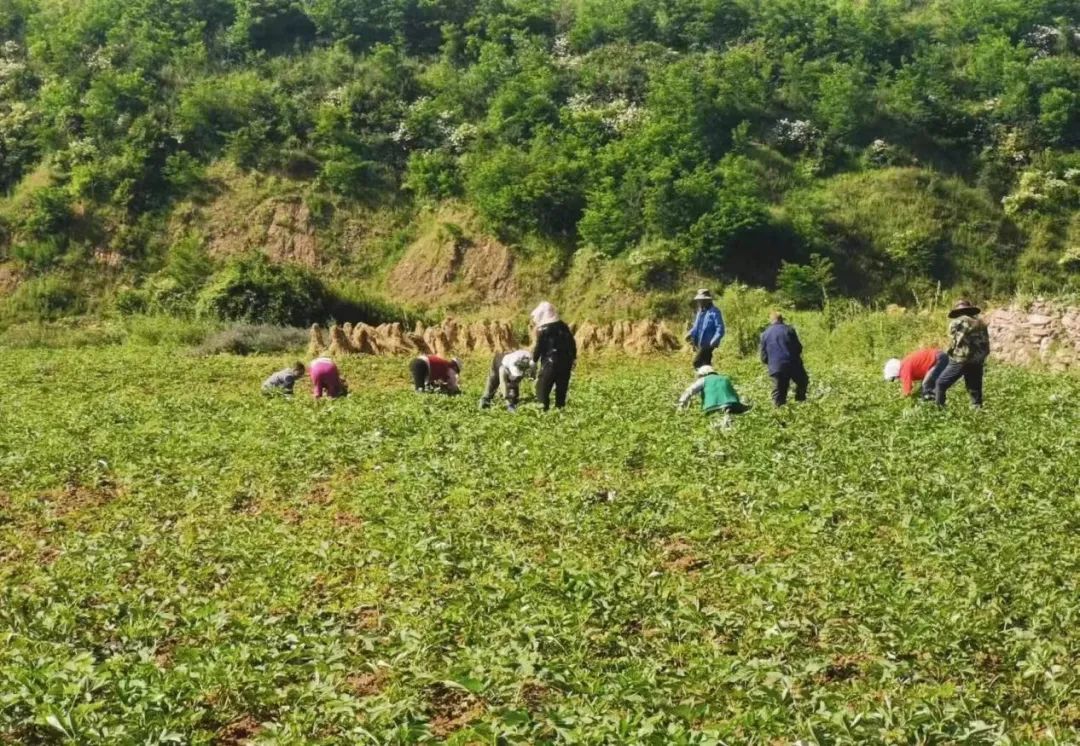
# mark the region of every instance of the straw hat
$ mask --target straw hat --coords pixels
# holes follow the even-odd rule
[[[698,290],[696,295],[693,300],[696,301],[704,301],[702,300],[712,301],[714,300],[711,292],[707,289],[702,288]]]

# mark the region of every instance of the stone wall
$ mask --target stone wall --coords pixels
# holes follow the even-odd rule
[[[326,329],[316,324],[311,327],[309,353],[314,356],[326,353],[334,356],[363,354],[380,355],[412,355],[426,353],[442,355],[503,352],[528,344],[528,340],[520,338],[508,322],[487,321],[464,324],[450,319],[437,326],[426,327],[419,324],[410,331],[398,323],[377,326],[344,324]],[[640,355],[675,351],[681,347],[681,341],[668,328],[664,322],[646,321],[633,322],[622,321],[600,325],[585,322],[574,328],[580,352],[616,351]]]
[[[1080,370],[1080,307],[1068,306],[1040,299],[1027,306],[1015,306],[994,310],[986,315],[991,337],[992,357],[1006,363],[1022,365],[1043,364],[1053,370]]]

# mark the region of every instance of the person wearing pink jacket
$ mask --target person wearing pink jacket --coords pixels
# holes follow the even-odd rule
[[[348,389],[346,381],[341,377],[338,367],[330,358],[321,357],[312,361],[309,365],[309,373],[311,378],[314,398],[318,399],[325,395],[330,398],[336,398],[347,395]]]

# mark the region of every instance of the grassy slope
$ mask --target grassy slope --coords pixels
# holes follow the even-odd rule
[[[405,742],[451,733],[454,743],[483,741],[496,732],[516,741],[679,742],[802,740],[832,742],[992,741],[1002,731],[1017,740],[1078,740],[1076,486],[1080,381],[992,367],[985,412],[970,413],[958,388],[948,413],[912,406],[878,379],[877,356],[826,348],[819,333],[808,329],[813,402],[778,414],[764,407],[769,383],[754,360],[721,359],[758,408],[727,432],[713,432],[697,412],[678,415],[669,407],[689,373],[686,361],[582,362],[568,412],[476,413],[483,361],[467,363],[467,397],[417,398],[406,389],[402,361],[346,360],[355,394],[341,402],[267,401],[256,393],[259,379],[281,360],[221,357],[164,365],[160,349],[0,352],[7,379],[0,402],[0,739],[111,743],[156,739],[168,732],[195,744],[259,734],[286,743]]]
[[[418,302],[391,277],[400,263],[410,266],[436,250],[448,250],[448,225],[473,246],[503,248],[466,204],[455,202],[415,210],[402,204],[376,207],[328,198],[311,183],[240,170],[223,161],[209,168],[206,188],[197,198],[175,204],[159,236],[163,250],[188,236],[198,236],[216,258],[260,248],[277,257],[286,226],[277,225],[278,236],[267,238],[277,205],[311,205],[310,222],[294,226],[298,240],[313,243],[320,273],[334,284],[409,304]],[[771,197],[778,221],[819,225],[817,238],[836,255],[840,289],[859,294],[869,276],[879,276],[891,252],[921,252],[955,258],[954,279],[960,290],[973,284],[993,285],[983,274],[987,266],[1009,266],[1019,240],[997,207],[958,180],[917,168],[890,168],[843,174],[796,187],[789,162],[766,148],[753,151],[763,190]],[[672,309],[683,310],[686,288],[719,283],[687,269],[667,276],[662,286],[635,286],[628,256],[608,260],[584,247],[575,254],[547,240],[532,238],[509,248],[515,260],[511,292],[488,292],[480,269],[468,283],[457,277],[440,292],[428,288],[419,302],[424,306],[461,316],[501,316],[529,310],[540,298],[548,297],[577,317],[601,320],[666,315]],[[76,266],[53,270],[71,279],[78,293],[86,297],[79,308],[108,309],[112,292],[122,284],[139,284],[162,259],[158,257],[119,269]],[[757,281],[771,279],[773,258],[778,246],[762,245],[738,261],[755,268]],[[934,288],[924,280],[897,278],[902,303],[913,304],[912,292],[924,301]],[[30,276],[13,262],[0,266],[0,281],[13,287],[16,278]],[[0,208],[15,211],[29,185]],[[916,276],[936,261],[929,258],[912,264]]]

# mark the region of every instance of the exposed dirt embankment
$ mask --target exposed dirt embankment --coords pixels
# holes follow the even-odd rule
[[[1042,363],[1054,370],[1080,370],[1080,307],[1069,306],[1040,299],[1027,306],[1015,305],[1011,307],[992,311],[987,316],[991,338],[992,356],[997,359],[1012,364],[1027,364]]]
[[[330,240],[297,190],[280,181],[251,173],[244,173],[227,163],[218,163],[209,168],[205,191],[197,199],[180,204],[170,218],[169,233],[176,239],[192,233],[205,237],[207,249],[213,256],[226,257],[250,251],[261,251],[276,261],[297,263],[316,269],[325,262],[326,244]]]
[[[326,329],[314,324],[310,331],[309,353],[313,356],[325,353],[337,356],[365,354],[373,355],[456,354],[505,352],[527,344],[529,340],[516,333],[510,323],[503,321],[487,321],[462,324],[449,318],[440,325],[427,327],[418,324],[411,332],[399,324],[386,324],[375,327],[364,324],[335,326]],[[633,322],[626,321],[600,325],[585,322],[575,329],[580,352],[620,351],[635,354],[645,354],[674,351],[680,348],[681,343],[664,322],[646,321]]]
[[[515,275],[515,258],[508,247],[494,239],[470,228],[468,216],[444,211],[438,214],[431,225],[409,246],[388,277],[387,285],[394,296],[411,301],[441,306],[482,305],[496,305],[517,301],[520,290]]]

